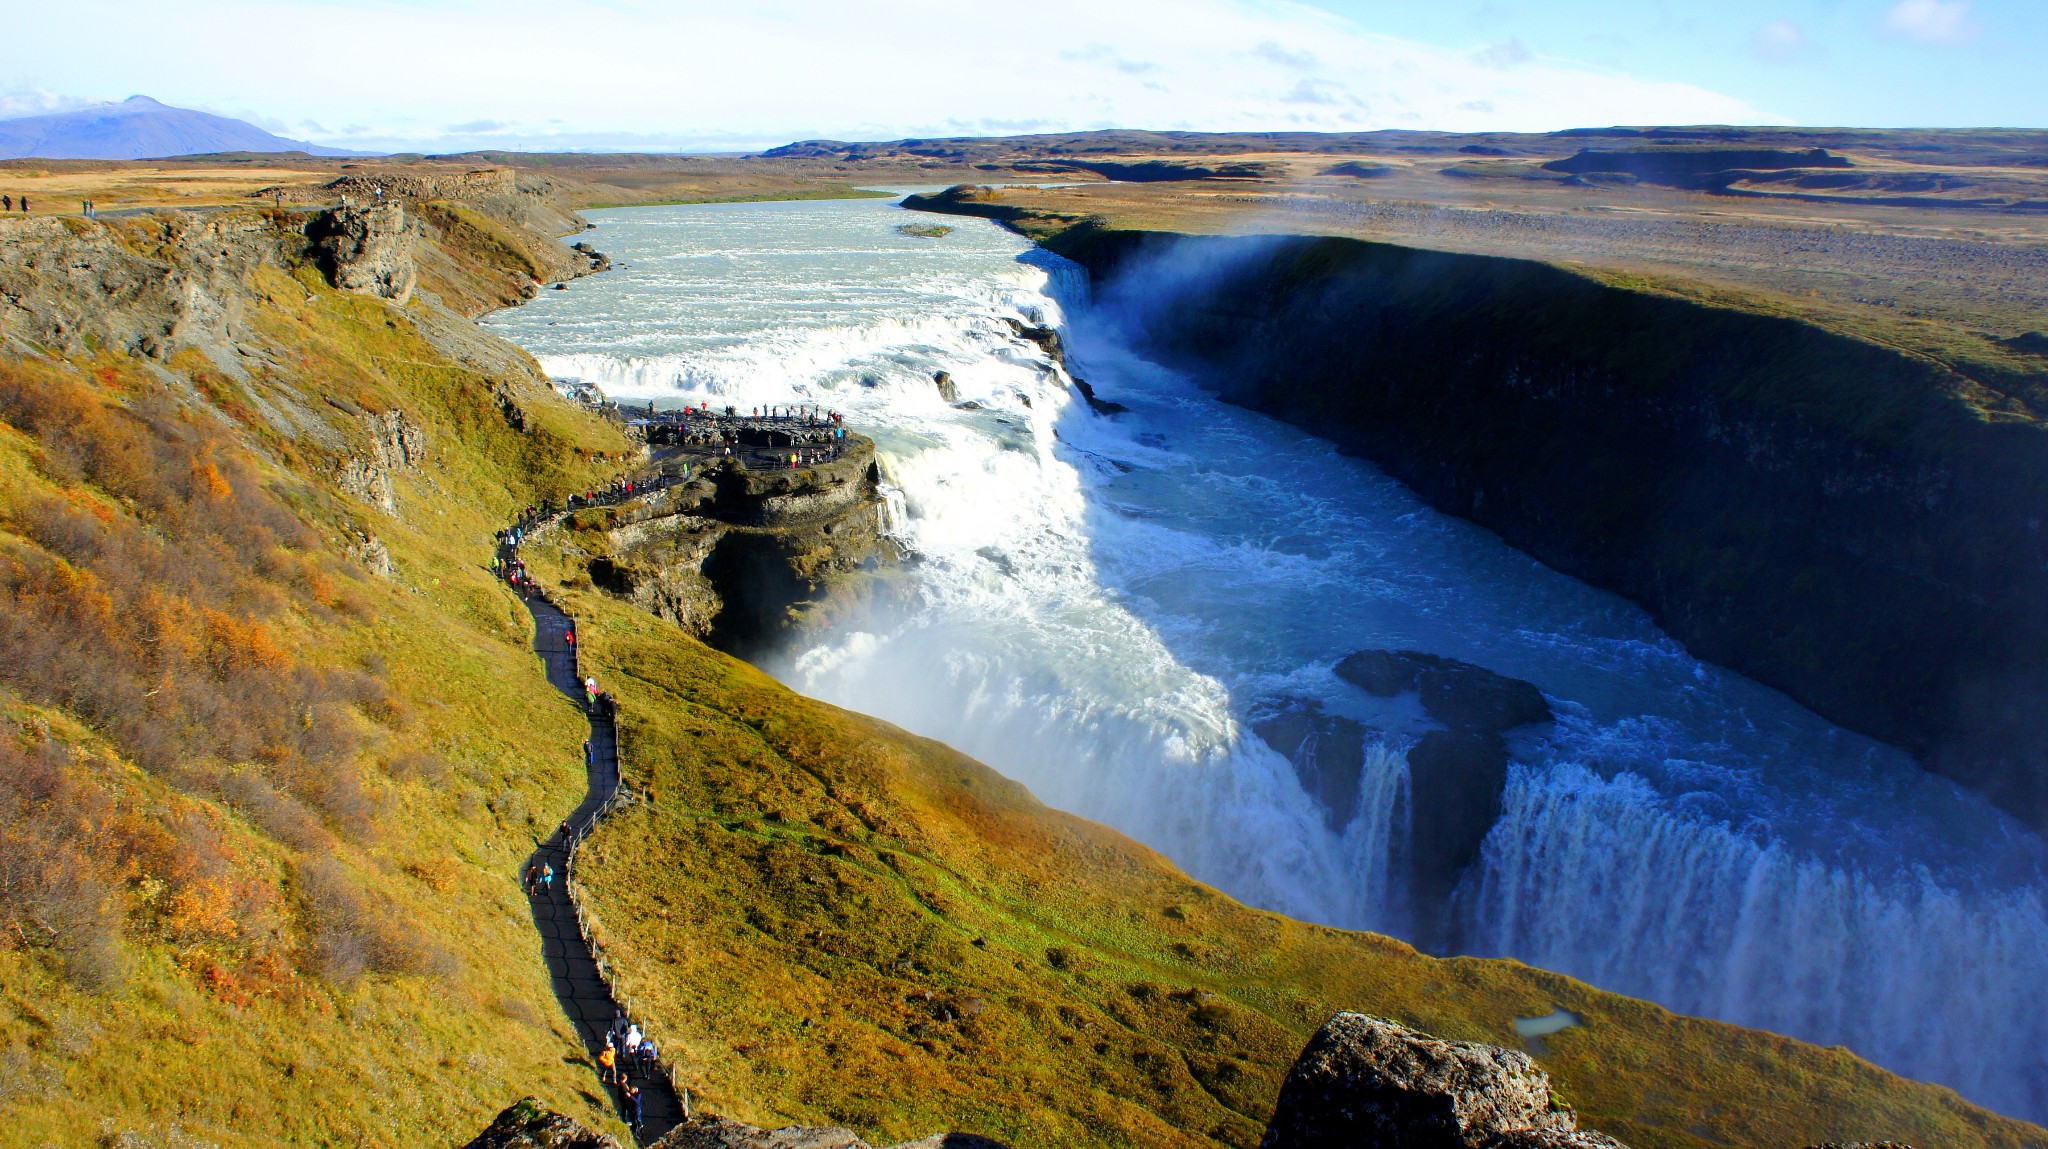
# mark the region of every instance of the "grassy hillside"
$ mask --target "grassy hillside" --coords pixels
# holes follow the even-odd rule
[[[1638,1146],[1773,1145],[1888,1138],[1945,1146],[2042,1144],[2047,1132],[1976,1111],[1945,1089],[1903,1081],[1846,1053],[1672,1013],[1510,961],[1427,958],[1397,940],[1312,926],[1241,907],[1115,831],[1044,808],[1021,787],[944,746],[789,692],[758,672],[685,638],[676,628],[602,596],[564,588],[588,664],[621,700],[624,770],[647,799],[608,820],[593,839],[580,872],[614,964],[702,1102],[753,1123],[845,1123],[879,1143],[949,1127],[995,1136],[1020,1146],[1256,1145],[1282,1076],[1313,1029],[1337,1009],[1364,1009],[1446,1037],[1518,1045],[1511,1019],[1569,1008],[1587,1023],[1553,1037],[1542,1063],[1589,1124]],[[543,565],[555,582],[579,582],[573,537]]]
[[[131,1133],[142,1143],[441,1145],[536,1088],[587,1121],[604,1122],[591,1076],[547,984],[513,868],[581,792],[581,718],[548,691],[528,651],[525,616],[479,567],[491,532],[517,505],[591,480],[628,449],[613,430],[561,405],[531,378],[485,376],[456,364],[413,326],[447,319],[329,290],[311,271],[281,256],[255,273],[244,341],[268,366],[236,374],[189,350],[160,363],[118,354],[38,355],[14,337],[0,368],[0,734],[0,1145],[90,1145]],[[333,481],[344,460],[360,455],[360,413],[398,411],[425,437],[427,460],[395,476],[396,514],[352,500]],[[153,227],[137,221],[85,237],[154,259]],[[390,558],[389,578],[360,562],[372,538]],[[516,398],[525,430],[509,422],[504,397]]]

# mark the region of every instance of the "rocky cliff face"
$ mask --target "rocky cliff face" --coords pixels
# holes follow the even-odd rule
[[[1967,377],[1944,365],[1795,320],[1608,285],[1550,265],[1331,239],[1176,237],[1081,227],[1047,241],[1094,270],[1110,299],[1122,297],[1149,352],[1206,378],[1225,398],[1292,421],[1373,460],[1441,508],[1483,524],[1554,567],[1635,598],[1695,652],[1781,689],[1833,720],[1906,748],[2040,828],[2048,822],[2048,528],[2048,430],[2040,416],[2048,379]]]
[[[1523,1053],[1480,1044],[1442,1041],[1384,1020],[1357,1013],[1339,1013],[1316,1033],[1286,1078],[1260,1149],[1624,1149],[1615,1139],[1578,1128],[1576,1115],[1553,1098],[1548,1077]]]
[[[365,446],[343,456],[337,475],[338,485],[347,493],[363,502],[375,505],[390,513],[398,511],[393,477],[399,473],[416,471],[427,456],[424,431],[397,408],[380,412],[361,412],[358,418]]]
[[[871,442],[851,435],[844,457],[806,469],[749,470],[718,462],[693,473],[693,479],[625,507],[587,512],[572,519],[574,545],[582,549],[591,583],[672,622],[721,649],[746,657],[758,656],[800,631],[864,602],[880,589],[896,554],[883,535],[878,472]]]
[[[342,205],[318,217],[309,232],[319,251],[323,267],[332,283],[341,290],[376,295],[402,305],[410,299],[419,277],[414,256],[419,232],[398,202],[363,204],[344,200]]]

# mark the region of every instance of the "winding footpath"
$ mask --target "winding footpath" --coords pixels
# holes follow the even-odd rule
[[[537,848],[520,867],[521,876],[544,865],[552,867],[556,880],[529,901],[556,997],[594,1063],[615,1020],[628,1015],[608,985],[604,970],[582,927],[570,889],[575,850],[619,799],[621,782],[613,708],[606,699],[587,707],[573,636],[573,619],[530,586],[515,588],[535,622],[534,650],[543,661],[549,683],[585,710],[590,730],[586,795],[557,831]],[[650,1144],[689,1118],[684,1101],[665,1071],[633,1071],[628,1078],[641,1091],[642,1123],[636,1132],[641,1145]],[[501,543],[498,552],[501,570],[509,570],[518,558],[518,543]],[[627,1116],[622,1095],[616,1087],[607,1087],[607,1095],[623,1119]],[[522,531],[522,536],[550,519],[544,517]]]

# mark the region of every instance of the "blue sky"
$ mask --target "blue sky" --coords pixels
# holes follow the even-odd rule
[[[1441,3],[1390,3],[1383,0],[1328,0],[1317,5],[1388,33],[1435,43],[1518,43],[1529,51],[1579,60],[1589,65],[1700,85],[1733,95],[1799,123],[1865,126],[2048,126],[2048,0],[1926,0],[1902,5],[1894,0],[1574,0],[1546,3],[1527,0],[1451,0]]]
[[[1529,130],[1612,124],[1731,122],[1890,126],[2048,126],[2048,0],[1429,0],[1031,0],[1030,4],[972,5],[936,0],[179,0],[173,19],[162,0],[81,0],[12,7],[0,45],[0,114],[19,114],[140,95],[246,118],[293,137],[373,150],[449,150],[474,147],[747,150],[805,137],[861,139],[1122,127],[1228,130],[1415,128]]]

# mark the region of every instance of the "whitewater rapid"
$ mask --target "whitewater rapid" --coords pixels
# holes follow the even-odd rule
[[[489,321],[560,378],[593,382],[618,399],[826,404],[879,444],[893,534],[916,558],[916,601],[890,616],[853,621],[768,667],[797,689],[949,742],[1027,784],[1044,801],[1117,826],[1241,899],[1303,918],[1402,935],[1412,924],[1403,884],[1407,779],[1403,747],[1422,715],[1366,696],[1330,672],[1344,653],[1377,646],[1431,650],[1537,683],[1560,716],[1552,732],[1516,742],[1504,811],[1455,901],[1467,950],[1512,956],[1682,1010],[1836,1044],[2014,1115],[2048,1118],[2048,846],[2025,828],[1892,750],[1825,723],[1774,692],[1691,658],[1630,604],[1549,571],[1481,530],[1430,510],[1397,483],[1296,430],[1227,406],[1125,348],[1112,310],[1089,304],[1085,275],[988,223],[962,219],[936,240],[896,232],[914,217],[882,200],[634,209],[594,213],[592,240],[620,266]],[[1253,705],[1274,698],[1308,698],[1395,735],[1368,755],[1356,820],[1333,832],[1289,765],[1245,726]],[[1007,321],[1061,326],[1073,368],[1129,413],[1092,415],[1061,370]],[[939,370],[951,374],[957,403],[932,382]]]

